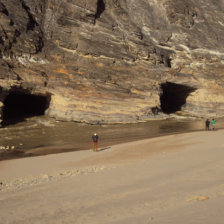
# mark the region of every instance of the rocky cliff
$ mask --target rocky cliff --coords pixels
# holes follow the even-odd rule
[[[144,121],[178,114],[194,116],[222,116],[224,107],[224,60],[224,0],[218,0],[87,0],[0,0],[0,108],[1,120],[14,118],[20,114],[44,113],[51,117],[62,120],[94,123],[103,122],[107,123]]]

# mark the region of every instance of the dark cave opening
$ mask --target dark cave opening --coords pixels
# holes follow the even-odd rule
[[[44,115],[44,114],[46,110],[49,106],[50,100],[50,95],[48,96],[37,95],[33,95],[29,93],[19,92],[21,91],[16,91],[8,94],[4,100],[4,104],[2,116],[2,121],[3,119],[2,125],[5,126],[10,124],[14,124],[25,120],[26,118],[35,116],[39,116]]]
[[[34,30],[35,26],[38,26],[38,24],[34,18],[35,17],[31,14],[30,9],[25,3],[26,2],[22,1],[22,6],[23,8],[26,12],[29,18],[29,21],[27,25],[27,31],[32,30]]]
[[[185,105],[187,97],[188,97],[190,93],[195,91],[196,89],[192,87],[184,85],[177,84],[169,82],[167,82],[162,84],[161,85],[162,93],[160,97],[161,107],[161,111],[167,114],[176,113],[174,112],[180,111],[182,106]]]

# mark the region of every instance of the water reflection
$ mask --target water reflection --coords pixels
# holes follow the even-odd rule
[[[27,150],[34,153],[36,148],[44,148],[35,153],[37,154],[53,153],[57,152],[79,150],[88,149],[92,147],[91,142],[91,137],[93,133],[98,132],[100,142],[100,147],[106,147],[118,143],[132,141],[152,137],[183,132],[200,130],[204,130],[205,128],[204,120],[168,120],[152,121],[143,123],[133,124],[96,125],[92,125],[80,124],[72,122],[59,122],[44,116],[39,117],[34,117],[29,119],[25,122],[20,123],[3,128],[0,129],[0,146],[14,146],[14,152],[25,152]],[[224,127],[224,119],[218,119],[216,125],[217,129]],[[3,149],[0,154],[0,159],[4,159],[3,153]],[[33,151],[28,150],[30,149],[34,149]]]

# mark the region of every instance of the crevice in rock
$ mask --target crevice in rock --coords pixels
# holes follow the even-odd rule
[[[11,18],[10,20],[10,24],[8,25],[13,26],[14,24],[14,22]]]
[[[4,4],[0,3],[0,12],[8,16],[9,14],[8,10],[7,9]]]
[[[157,115],[158,115],[158,114],[160,111],[158,107],[156,106],[157,107],[153,107],[151,108],[152,114]]]
[[[97,8],[95,16],[94,23],[95,24],[97,19],[100,18],[101,14],[105,11],[105,4],[103,0],[98,0],[97,3]]]
[[[38,33],[35,34],[36,38],[35,45],[35,53],[41,52],[44,46],[43,35],[43,33],[39,25],[32,14],[31,15],[30,9],[25,3],[23,0],[21,0],[22,6],[23,8],[26,12],[29,18],[29,20],[27,24],[27,31],[32,30],[30,31],[34,31],[35,27],[38,27]],[[20,35],[21,34],[17,32],[16,34],[15,32],[15,35],[18,34]]]
[[[5,126],[10,125],[8,124],[13,124],[24,121],[26,118],[35,116],[39,116],[44,115],[44,114],[46,110],[49,106],[51,98],[50,95],[35,95],[30,93],[29,91],[21,89],[16,89],[18,90],[12,90],[5,98],[3,102],[2,121],[3,119],[2,125]]]
[[[21,0],[21,3],[23,8],[26,12],[29,18],[29,20],[27,24],[27,31],[32,30],[34,30],[35,27],[39,25],[36,21],[32,14],[31,15],[30,9],[25,3],[23,0]]]
[[[44,46],[44,42],[42,36],[39,36],[38,39],[39,39],[36,45],[36,53],[41,52]]]
[[[26,12],[28,16],[29,20],[27,24],[27,26],[26,30],[29,31],[34,31],[35,27],[38,27],[38,34],[36,33],[35,49],[35,53],[41,52],[43,47],[44,47],[43,34],[43,33],[40,28],[40,27],[35,18],[30,11],[30,10],[29,6],[27,6],[24,0],[20,0],[23,8]],[[15,39],[14,40],[15,42]]]
[[[158,61],[156,61],[160,64],[164,64],[167,67],[171,68],[172,66],[172,55],[174,52],[170,50],[164,49],[161,47],[156,47],[153,52],[154,53],[157,55],[158,59]]]
[[[15,43],[17,42],[17,37],[18,37],[22,34],[16,29],[14,33],[13,39],[12,42]]]
[[[166,83],[161,84],[161,87],[162,93],[160,97],[161,109],[162,112],[168,114],[174,113],[181,110],[182,106],[185,105],[187,97],[193,92],[197,89],[194,88],[186,85],[175,84],[177,83],[166,82]]]
[[[160,63],[165,65],[167,67],[171,68],[172,66],[171,67],[171,62],[172,60],[168,57],[170,56],[167,56],[161,55],[161,59]]]
[[[2,37],[0,35],[0,44],[4,45],[4,41]]]

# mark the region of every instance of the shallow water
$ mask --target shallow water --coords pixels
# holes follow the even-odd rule
[[[1,145],[0,154],[0,159],[6,159],[25,156],[24,153],[29,150],[29,155],[35,154],[29,149],[46,148],[38,154],[44,154],[69,151],[88,149],[92,147],[91,142],[91,137],[94,132],[98,133],[99,137],[99,147],[104,147],[118,143],[132,141],[152,137],[177,133],[181,133],[191,131],[204,130],[204,120],[173,120],[175,119],[166,120],[152,121],[143,123],[133,124],[96,125],[89,125],[70,122],[59,122],[44,116],[32,117],[23,122],[13,125],[8,126],[4,128],[0,128],[0,147]],[[216,126],[217,129],[224,127],[224,119],[218,119]]]

